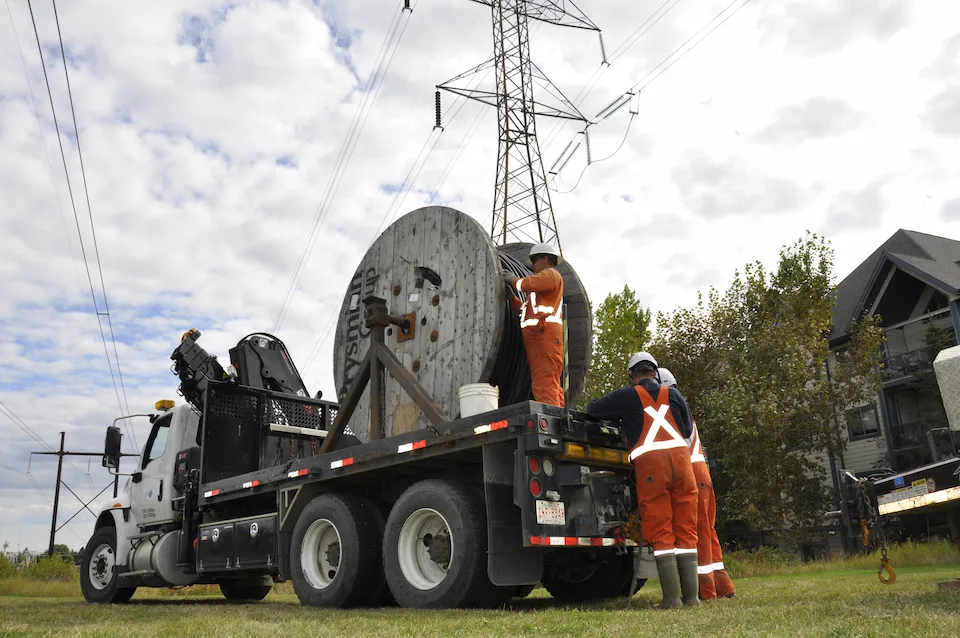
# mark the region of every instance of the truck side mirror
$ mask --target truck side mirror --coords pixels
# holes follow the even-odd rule
[[[115,426],[108,426],[105,441],[104,454],[102,460],[102,466],[111,469],[118,470],[121,456],[121,443],[122,435],[120,429]]]

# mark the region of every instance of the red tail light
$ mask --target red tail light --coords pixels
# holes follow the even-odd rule
[[[528,419],[526,423],[527,429],[533,429],[536,425],[535,419],[531,418],[529,419]]]
[[[541,467],[540,461],[534,457],[530,457],[528,461],[528,465],[529,471],[533,474],[539,474]]]
[[[540,482],[537,478],[532,478],[529,483],[529,487],[531,494],[535,497],[539,497],[542,493],[542,486]]]
[[[548,423],[546,419],[545,418],[540,420],[540,429],[546,431],[548,428]]]

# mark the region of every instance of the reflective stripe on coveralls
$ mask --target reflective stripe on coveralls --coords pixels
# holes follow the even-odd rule
[[[644,408],[644,421],[639,443],[630,455],[635,467],[638,503],[643,541],[652,547],[655,556],[670,554],[697,554],[697,486],[690,460],[689,448],[682,438],[669,406],[669,388],[662,385],[656,401],[642,386],[634,386]]]

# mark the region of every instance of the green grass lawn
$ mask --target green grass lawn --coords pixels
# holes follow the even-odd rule
[[[45,593],[37,588],[15,595],[0,596],[0,635],[5,636],[224,636],[287,637],[302,636],[488,636],[645,636],[686,635],[759,636],[781,635],[838,636],[960,636],[960,591],[937,591],[936,583],[960,576],[960,566],[900,568],[896,585],[881,586],[873,570],[838,570],[737,579],[739,599],[718,601],[695,608],[660,612],[650,608],[659,598],[658,582],[652,581],[635,596],[631,611],[624,610],[624,600],[579,607],[557,607],[542,590],[502,611],[428,611],[393,609],[340,611],[300,607],[295,595],[273,593],[261,604],[229,605],[217,596],[168,596],[158,591],[140,590],[129,605],[87,606],[79,595],[65,596],[74,585],[66,583]]]

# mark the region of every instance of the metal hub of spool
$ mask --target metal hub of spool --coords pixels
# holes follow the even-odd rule
[[[371,340],[365,324],[363,299],[371,295],[385,299],[390,314],[409,318],[410,329],[387,328],[385,344],[450,418],[460,414],[458,391],[462,385],[481,382],[500,384],[500,405],[530,399],[530,380],[517,317],[510,311],[502,275],[505,268],[518,276],[529,273],[526,264],[529,245],[513,244],[498,250],[480,224],[466,214],[447,207],[425,207],[405,215],[385,230],[370,247],[351,279],[341,307],[334,349],[334,377],[340,402],[358,374]],[[582,388],[589,359],[590,312],[586,296],[573,269],[565,262],[559,269],[565,280],[569,338],[571,349],[569,395],[571,405]],[[381,407],[384,437],[425,428],[428,422],[397,382],[385,374]],[[370,442],[370,389],[366,388],[350,421],[354,435],[363,442]]]

